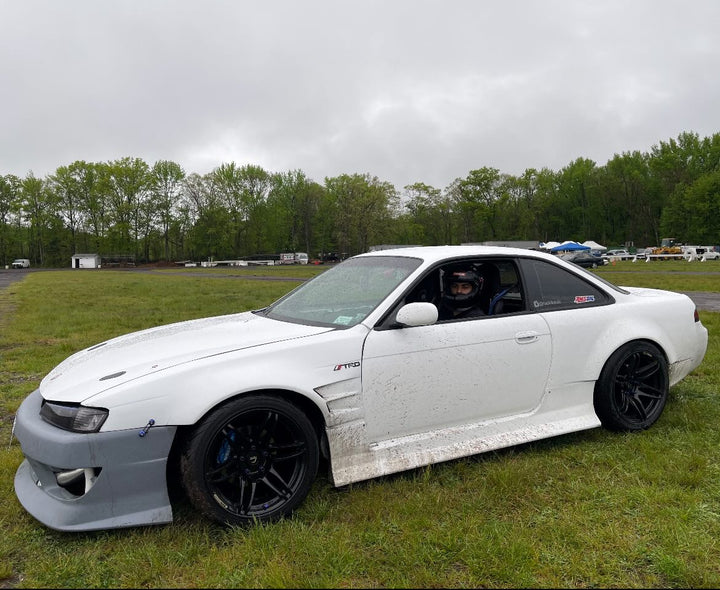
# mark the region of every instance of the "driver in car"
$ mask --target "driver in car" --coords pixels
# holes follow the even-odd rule
[[[456,269],[448,269],[445,273],[443,279],[443,291],[441,303],[439,307],[439,320],[451,319],[477,317],[486,315],[480,305],[480,296],[484,278],[473,269],[458,268]]]

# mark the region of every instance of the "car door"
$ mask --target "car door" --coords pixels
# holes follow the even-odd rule
[[[521,312],[512,314],[436,323],[432,325],[394,329],[374,329],[366,338],[362,360],[362,388],[368,443],[485,421],[505,419],[532,412],[542,400],[551,360],[550,333],[546,323],[538,314]]]

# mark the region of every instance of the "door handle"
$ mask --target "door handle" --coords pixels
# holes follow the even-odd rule
[[[527,331],[525,332],[518,332],[515,336],[515,340],[520,344],[526,344],[531,343],[537,340],[539,335],[536,331]]]

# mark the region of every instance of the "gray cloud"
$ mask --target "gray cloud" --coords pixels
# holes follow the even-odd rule
[[[224,162],[259,165],[271,171],[301,169],[317,181],[343,173],[370,173],[399,187],[420,181],[442,188],[477,167],[491,166],[516,175],[530,167],[559,169],[580,156],[603,164],[617,152],[642,150],[689,130],[704,136],[718,132],[720,37],[715,32],[720,6],[715,0],[554,1],[388,0],[219,1],[159,0],[97,2],[93,0],[0,0],[0,114],[0,173],[45,175],[75,160],[104,161],[130,156],[178,161],[189,172],[205,173]]]

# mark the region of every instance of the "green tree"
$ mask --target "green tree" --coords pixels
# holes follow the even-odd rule
[[[453,218],[452,203],[450,197],[439,189],[423,183],[415,183],[404,187],[404,204],[407,215],[406,243],[412,243],[430,245],[448,244],[452,242],[453,232]]]
[[[591,209],[592,195],[597,186],[596,173],[596,164],[591,160],[583,158],[578,158],[560,171],[557,180],[560,205],[563,209],[564,219],[564,229],[563,234],[568,239],[583,241],[595,232],[591,229],[594,214]]]
[[[276,250],[291,251],[311,251],[311,244],[314,218],[318,210],[321,187],[312,181],[300,170],[296,170],[272,175],[272,187],[269,192],[267,202],[269,223],[267,229],[268,235]]]
[[[534,200],[536,189],[534,181],[535,170],[528,170],[520,177],[509,175],[501,175],[500,196],[498,200],[499,217],[498,228],[499,235],[508,240],[535,240],[539,234],[537,226],[536,212],[534,210]]]
[[[195,259],[226,258],[234,255],[234,241],[235,229],[229,212],[215,188],[215,174],[211,173],[203,176],[193,173],[184,180],[182,188],[181,207],[187,227],[186,252],[188,256]]]
[[[541,180],[547,170],[539,171],[533,168],[529,168],[519,177],[507,177],[505,184],[517,211],[514,223],[518,229],[518,239],[540,241],[542,233],[541,226],[542,211]]]
[[[620,244],[630,241],[642,247],[659,243],[659,222],[662,209],[662,201],[658,183],[652,176],[648,156],[636,151],[616,155],[606,165],[599,175],[602,190],[599,197],[599,216],[603,221],[602,233],[598,234],[605,244]]]
[[[83,223],[83,212],[80,191],[78,184],[78,180],[73,174],[69,167],[63,166],[58,168],[54,174],[49,176],[47,185],[49,190],[54,193],[57,204],[57,209],[58,213],[63,220],[71,235],[71,242],[70,246],[73,253],[77,252],[78,235]]]
[[[335,238],[341,253],[355,254],[367,251],[372,244],[382,243],[389,232],[389,224],[397,197],[395,189],[391,183],[383,182],[376,177],[372,177],[368,174],[343,175],[325,179],[325,187],[333,205]]]
[[[15,257],[12,251],[17,243],[16,232],[13,225],[13,217],[14,213],[18,208],[21,180],[16,176],[12,175],[0,176],[0,255],[3,266],[9,264]],[[22,255],[24,251],[18,250],[18,254]]]
[[[150,191],[153,198],[154,208],[158,216],[163,245],[163,255],[165,260],[170,260],[171,256],[170,242],[171,244],[170,231],[181,206],[181,195],[185,173],[182,167],[177,163],[165,160],[160,160],[154,164],[150,173]]]
[[[101,238],[105,229],[104,208],[98,189],[98,165],[81,161],[75,161],[69,165],[59,167],[54,174],[48,177],[48,188],[54,193],[57,204],[57,213],[70,233],[70,239],[68,247],[70,254],[76,253],[81,249],[88,248],[87,235],[90,234],[94,239],[94,250],[99,251]]]
[[[144,206],[149,196],[150,186],[150,168],[142,159],[126,157],[118,160],[108,163],[101,168],[101,186],[110,206],[110,213],[112,220],[112,225],[110,229],[111,247],[115,248],[119,254],[127,254],[132,253],[138,257],[141,233],[146,233],[149,226],[150,208]]]
[[[543,168],[533,175],[534,190],[533,195],[533,205],[536,213],[535,224],[538,230],[534,238],[544,242],[564,240],[565,230],[563,204],[560,197],[558,179],[559,173],[547,168]]]
[[[28,223],[28,234],[29,256],[32,260],[44,267],[47,258],[46,241],[48,230],[52,224],[52,219],[56,210],[56,204],[53,193],[48,190],[44,180],[36,178],[31,172],[21,181],[20,190],[21,208]]]
[[[678,185],[687,186],[704,173],[708,171],[706,164],[708,160],[697,133],[683,132],[677,138],[659,142],[659,145],[652,146],[650,164],[655,175],[661,183],[663,192],[667,196],[673,193]]]
[[[266,213],[265,208],[267,196],[271,185],[271,175],[260,167],[251,165],[239,167],[234,163],[227,163],[216,168],[211,174],[214,189],[228,212],[232,227],[234,253],[236,257],[254,253],[260,253],[267,245],[263,223]]]
[[[86,221],[84,230],[90,235],[90,249],[97,253],[102,252],[109,222],[109,206],[107,197],[102,185],[102,171],[106,165],[95,163],[87,163],[83,161],[77,161],[70,165],[73,171],[73,175],[77,178],[80,189],[80,199],[84,216]]]
[[[702,176],[684,190],[677,190],[671,197],[662,214],[662,229],[668,235],[676,236],[686,243],[694,243],[700,245],[720,245],[720,169]]]
[[[462,238],[464,242],[470,242],[492,240],[498,237],[497,233],[499,209],[499,200],[502,193],[502,178],[498,169],[486,167],[470,171],[464,179],[459,180],[452,191],[455,199],[455,207],[460,216],[462,231]]]

